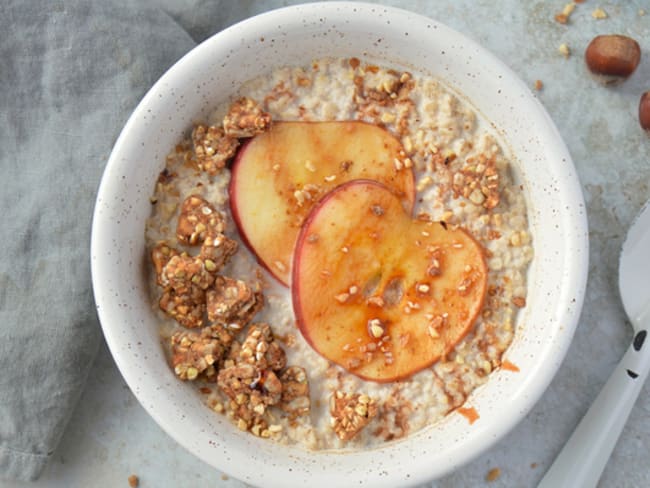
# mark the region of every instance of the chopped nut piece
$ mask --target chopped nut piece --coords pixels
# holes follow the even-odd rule
[[[535,90],[540,91],[541,91],[543,87],[543,82],[539,79],[535,81],[534,86]]]
[[[565,5],[561,13],[556,14],[555,16],[555,20],[559,23],[563,24],[567,24],[570,16],[573,11],[574,11],[575,7],[575,3],[572,2]]]
[[[591,14],[593,18],[599,20],[604,19],[608,17],[607,13],[601,8],[596,8]]]
[[[192,133],[192,138],[196,159],[196,163],[199,169],[206,172],[210,175],[216,175],[225,167],[228,161],[234,156],[239,145],[239,142],[236,138],[228,136],[221,127],[211,126],[207,127],[201,124],[197,124]]]
[[[332,427],[336,434],[341,440],[346,441],[350,440],[356,436],[377,414],[377,407],[374,400],[363,394],[344,393],[340,391],[336,391],[330,399],[330,412],[332,416]]]
[[[313,173],[314,172],[316,172],[316,168],[311,160],[306,160],[305,163],[305,168],[309,171]]]
[[[427,284],[423,283],[416,285],[416,289],[419,294],[425,295],[429,293],[430,291],[430,286]]]
[[[384,299],[382,297],[378,296],[372,296],[367,299],[367,304],[373,306],[380,308],[384,307],[385,303]]]
[[[262,307],[264,302],[262,293],[258,291],[254,291],[243,281],[220,276],[216,278],[213,288],[207,291],[206,295],[208,319],[212,322],[222,323],[236,323],[242,326],[247,325]]]
[[[385,331],[384,327],[381,321],[375,318],[368,321],[368,331],[372,338],[379,338],[383,336]]]
[[[182,205],[178,221],[176,235],[180,242],[190,245],[196,245],[201,244],[210,233],[223,233],[224,229],[224,221],[222,215],[214,209],[212,205],[200,196],[192,195],[185,199]]]
[[[137,488],[139,485],[139,480],[138,476],[134,475],[130,475],[128,478],[128,482],[130,487],[133,488]]]
[[[568,58],[570,55],[570,49],[567,44],[563,43],[558,47],[558,51],[566,58]]]
[[[343,293],[339,294],[334,297],[338,302],[342,304],[347,302],[350,297],[350,294],[346,292],[347,293]]]
[[[498,468],[493,468],[487,473],[486,477],[486,481],[491,482],[495,481],[499,478],[501,474],[501,470]]]
[[[240,138],[251,137],[267,130],[271,124],[271,118],[270,114],[262,110],[261,106],[252,99],[243,97],[234,102],[231,106],[228,113],[223,120],[223,127],[226,135],[231,137]]]

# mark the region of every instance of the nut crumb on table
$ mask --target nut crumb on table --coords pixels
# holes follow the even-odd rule
[[[491,482],[495,481],[500,477],[501,473],[501,472],[500,468],[493,468],[488,471],[488,472],[486,476],[486,481]]]
[[[138,476],[134,475],[130,475],[128,478],[128,483],[131,488],[137,488],[139,485],[139,480]]]
[[[565,58],[569,58],[569,57],[571,53],[569,46],[565,43],[562,43],[558,48],[559,53],[563,55]]]
[[[591,15],[594,19],[599,20],[605,19],[609,16],[608,15],[603,9],[599,7],[594,10]]]

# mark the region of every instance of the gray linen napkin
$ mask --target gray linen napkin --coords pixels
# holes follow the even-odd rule
[[[189,35],[162,10],[144,7],[136,2],[3,0],[0,10],[0,478],[29,480],[37,478],[60,438],[81,391],[99,342],[100,332],[94,309],[89,270],[89,235],[95,195],[109,152],[127,117],[149,87],[174,62],[195,45]]]

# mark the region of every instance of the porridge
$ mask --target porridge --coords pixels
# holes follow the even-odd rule
[[[208,406],[251,434],[313,449],[342,449],[374,446],[406,436],[458,410],[471,421],[481,414],[464,405],[470,393],[498,368],[517,370],[515,365],[501,360],[514,335],[517,311],[526,305],[526,273],[533,254],[523,187],[515,181],[508,152],[473,110],[438,80],[370,65],[353,58],[320,60],[307,67],[286,67],[242,85],[233,104],[217,107],[209,122],[195,124],[188,136],[168,156],[151,199],[153,210],[146,227],[152,303],[159,317],[161,337],[172,368],[179,380],[193,382]],[[381,254],[378,249],[367,250],[375,241],[386,257],[383,270],[403,281],[358,271],[363,256]],[[370,217],[356,220],[353,211],[370,188],[389,206],[370,205]],[[318,218],[330,216],[329,226],[340,223],[361,249],[338,243]],[[390,243],[426,249],[426,266],[408,256],[392,258]],[[314,286],[297,286],[303,270],[312,269]],[[302,252],[336,241],[337,252]],[[427,278],[410,280],[405,261]],[[361,230],[375,226],[371,241],[359,237]],[[305,309],[321,306],[312,319]],[[352,197],[345,194],[351,188],[364,190]],[[408,232],[418,235],[407,243]],[[364,279],[348,281],[356,273]]]

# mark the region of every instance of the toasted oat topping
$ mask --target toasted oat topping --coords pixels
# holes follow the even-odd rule
[[[489,158],[485,155],[481,155],[477,158],[468,158],[459,172],[455,174],[452,188],[456,196],[461,195],[470,200],[473,204],[484,207],[489,210],[497,206],[500,200],[500,178],[496,166],[494,157]]]
[[[276,341],[268,324],[252,324],[247,335],[240,347],[235,340],[223,368],[218,372],[217,384],[230,400],[226,408],[228,412],[235,420],[241,430],[250,430],[254,435],[268,437],[281,431],[281,426],[269,423],[265,415],[268,406],[278,405],[292,416],[305,415],[309,410],[309,389],[305,372],[302,368],[290,367],[280,374],[286,363],[286,358],[283,350]]]
[[[217,277],[213,288],[207,291],[206,296],[208,317],[211,322],[226,323],[228,324],[235,323],[241,328],[249,323],[253,317],[263,306],[263,296],[261,292],[255,291],[243,281],[233,279],[226,277],[220,276]]]
[[[331,423],[333,429],[338,437],[344,441],[348,441],[355,437],[377,414],[377,407],[375,401],[366,395],[357,393],[346,393],[338,390],[333,393],[330,399],[330,412],[332,416]]]
[[[206,311],[206,290],[210,289],[209,310],[214,312],[222,302],[219,289],[211,290],[217,279],[220,286],[227,278],[216,276],[237,249],[237,243],[227,237],[223,233],[225,227],[223,217],[211,204],[198,195],[191,195],[183,202],[177,226],[176,235],[180,242],[191,245],[203,244],[198,256],[191,256],[187,253],[182,253],[163,242],[156,245],[151,255],[157,277],[157,284],[164,288],[159,303],[161,309],[184,326],[190,328],[200,327],[204,325],[204,315]],[[258,311],[263,298],[259,293],[254,296],[253,308],[239,304],[238,312],[243,313],[242,306],[247,311],[251,310],[252,315]],[[210,319],[216,322],[218,317],[212,313]]]
[[[182,291],[178,291],[170,287],[164,291],[159,301],[159,305],[161,309],[185,327],[190,328],[202,327],[204,323],[203,317],[206,309],[205,300],[205,291],[198,286],[192,284],[182,289]]]
[[[228,161],[234,156],[239,145],[238,139],[227,135],[223,128],[215,126],[206,126],[198,123],[192,132],[192,139],[197,167],[211,175],[216,175],[225,167]]]
[[[274,372],[270,370],[260,370],[250,364],[230,364],[218,372],[217,384],[230,400],[226,407],[229,413],[234,419],[241,430],[250,430],[255,434],[259,436],[263,430],[267,429],[268,423],[264,417],[267,407],[278,403],[281,397],[282,385]]]
[[[251,137],[267,130],[271,124],[271,117],[269,113],[265,112],[257,102],[249,98],[244,97],[236,101],[231,105],[228,113],[223,120],[223,125],[225,133],[228,137],[243,138]]]
[[[271,329],[269,325],[265,323],[251,324],[251,326],[241,348],[240,355],[240,361],[250,364],[255,364],[258,368],[263,369],[269,368],[276,371],[280,370],[286,366],[286,357],[284,351],[274,337]]]
[[[224,234],[217,233],[208,235],[203,243],[199,256],[205,263],[206,268],[211,272],[219,272],[232,256],[237,252],[238,248],[237,242],[227,237]]]
[[[192,257],[183,252],[183,254],[172,256],[163,268],[159,276],[159,281],[163,286],[172,288],[181,294],[191,285],[197,286],[204,291],[215,282],[215,276],[207,269],[204,261],[197,257]]]
[[[222,234],[225,227],[223,216],[218,212],[214,208],[211,204],[201,197],[197,195],[191,195],[185,199],[182,205],[177,225],[177,237],[182,243],[190,245],[198,245],[204,242],[208,235]]]
[[[209,381],[216,378],[216,369],[227,353],[233,341],[233,333],[219,324],[202,328],[199,332],[191,331],[178,331],[173,334],[170,340],[172,359],[172,366],[176,375],[183,380],[194,380],[198,378],[204,378]]]

